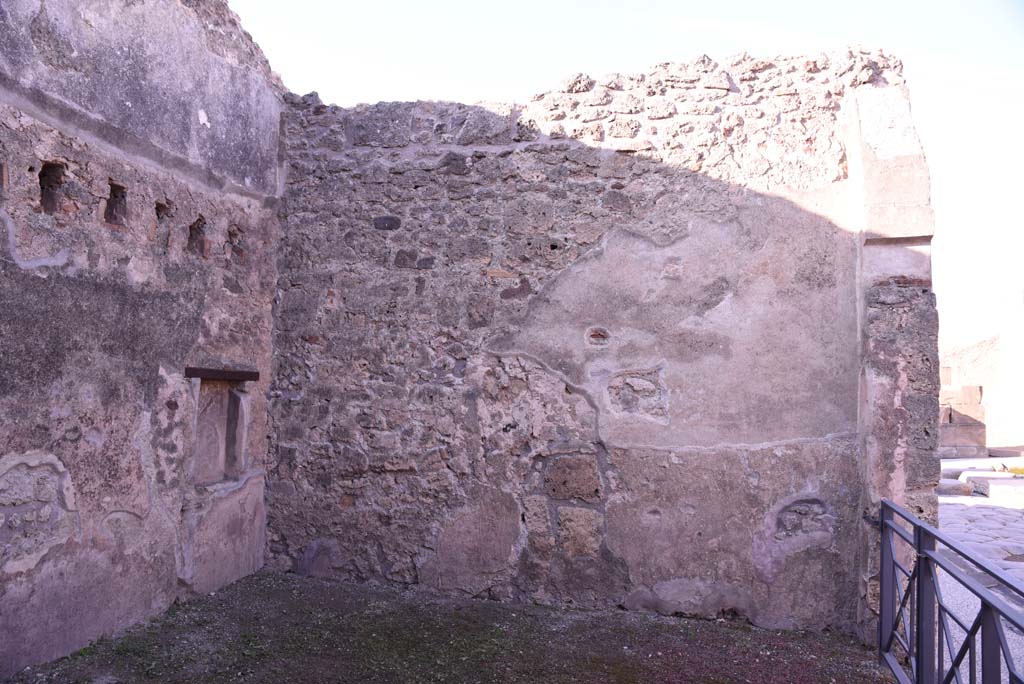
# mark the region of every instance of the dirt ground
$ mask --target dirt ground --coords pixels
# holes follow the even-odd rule
[[[598,684],[865,684],[890,681],[872,652],[845,636],[760,630],[741,622],[668,618],[618,611],[573,611],[435,596],[421,592],[392,590],[264,571],[211,595],[173,606],[166,614],[113,640],[103,639],[62,660],[23,672],[10,681],[20,684],[62,683],[113,684],[141,682],[205,684],[232,683],[487,684],[491,683]]]

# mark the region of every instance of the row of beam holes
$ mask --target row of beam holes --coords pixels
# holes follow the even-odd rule
[[[66,168],[65,164],[54,162],[46,162],[42,166],[38,176],[40,189],[40,200],[43,211],[48,214],[54,214],[58,212],[60,206],[61,194]],[[127,202],[127,191],[125,187],[109,180],[109,192],[104,215],[104,219],[108,224],[123,226],[127,224],[128,213]]]
[[[48,214],[56,214],[60,206],[61,194],[66,166],[58,162],[44,162],[39,173],[40,200],[43,211]],[[109,185],[109,193],[103,218],[108,224],[123,226],[128,225],[127,188],[108,179]],[[196,221],[189,225],[187,247],[189,252],[203,257],[207,256],[205,232],[206,219],[200,214]],[[156,202],[155,211],[158,223],[169,219],[173,213],[173,202]],[[0,163],[0,193],[3,193],[6,174],[6,167]]]

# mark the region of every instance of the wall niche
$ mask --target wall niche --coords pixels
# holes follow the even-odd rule
[[[252,371],[187,367],[184,377],[192,379],[197,403],[194,443],[190,471],[191,482],[197,486],[208,486],[227,481],[237,480],[248,470],[247,453],[247,441],[249,406],[249,395],[245,386],[245,382],[258,380],[259,373]]]

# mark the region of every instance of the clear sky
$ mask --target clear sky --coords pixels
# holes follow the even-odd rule
[[[930,164],[937,229],[933,258],[944,346],[969,343],[997,333],[1005,321],[1024,319],[1024,213],[1016,204],[1024,189],[1024,0],[701,0],[521,0],[501,3],[484,0],[386,0],[355,2],[320,0],[229,0],[290,90],[302,93],[317,90],[324,101],[343,105],[386,100],[525,101],[534,93],[549,90],[570,74],[642,71],[659,62],[686,61],[705,53],[719,60],[743,50],[759,57],[838,49],[848,45],[887,49],[904,60],[917,125]]]

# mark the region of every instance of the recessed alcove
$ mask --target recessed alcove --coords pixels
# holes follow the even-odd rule
[[[193,485],[208,486],[227,481],[238,480],[245,472],[249,465],[246,455],[249,395],[244,382],[258,380],[259,372],[242,370],[188,367],[185,371],[185,377],[193,380],[193,388],[196,398],[196,407],[193,448],[190,472]]]

